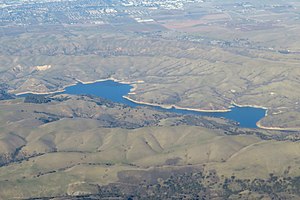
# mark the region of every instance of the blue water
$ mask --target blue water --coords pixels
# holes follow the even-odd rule
[[[115,102],[122,103],[134,107],[144,105],[135,103],[123,98],[123,96],[129,93],[132,86],[128,84],[123,84],[109,80],[107,81],[103,81],[89,84],[85,84],[79,83],[73,86],[66,87],[63,93],[68,94],[80,95],[84,94],[88,95],[92,95],[105,98]],[[157,106],[148,106],[157,109],[161,111],[165,111],[183,114],[191,114],[205,116],[217,117],[221,117],[232,120],[238,122],[240,127],[251,128],[257,128],[256,124],[259,120],[265,116],[266,110],[261,108],[247,107],[238,107],[236,106],[231,108],[231,111],[225,112],[205,112],[191,111],[173,108],[169,109],[162,108]]]

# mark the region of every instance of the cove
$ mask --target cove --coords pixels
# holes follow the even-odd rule
[[[261,108],[249,107],[241,107],[235,106],[231,108],[231,111],[225,112],[207,112],[193,111],[181,109],[173,108],[168,109],[157,106],[152,106],[136,103],[122,97],[129,93],[132,86],[129,84],[125,84],[117,82],[110,80],[105,81],[101,81],[87,84],[79,83],[72,86],[66,87],[64,92],[58,92],[60,93],[78,95],[91,95],[100,97],[108,99],[114,102],[125,104],[132,107],[141,106],[147,106],[158,110],[182,114],[189,114],[205,116],[224,118],[238,122],[240,127],[249,128],[258,128],[256,123],[265,116],[266,110]]]

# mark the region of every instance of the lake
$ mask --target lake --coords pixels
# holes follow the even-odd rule
[[[114,102],[125,104],[132,107],[141,106],[146,106],[157,109],[157,110],[183,114],[189,114],[205,116],[217,117],[221,117],[232,120],[238,122],[240,127],[251,128],[257,128],[256,123],[265,116],[266,110],[261,108],[249,107],[241,107],[235,106],[231,108],[231,111],[225,112],[206,112],[192,111],[181,109],[174,108],[168,109],[157,106],[152,106],[135,103],[127,99],[123,98],[123,96],[129,93],[132,86],[128,84],[124,84],[116,82],[111,80],[106,80],[108,81],[104,81],[87,84],[79,83],[72,86],[66,87],[63,93],[68,94],[80,95],[84,94],[88,95],[92,95],[105,98],[110,100]]]

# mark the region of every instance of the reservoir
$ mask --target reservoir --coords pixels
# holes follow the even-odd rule
[[[64,94],[83,95],[91,95],[100,97],[108,99],[114,102],[125,104],[132,107],[141,106],[147,106],[158,110],[182,114],[189,114],[205,116],[217,117],[221,117],[238,122],[240,127],[249,128],[257,128],[256,124],[259,120],[265,116],[266,110],[261,108],[249,107],[241,107],[235,106],[231,108],[231,111],[225,112],[207,112],[193,111],[181,109],[174,108],[168,109],[157,106],[152,106],[136,103],[122,97],[127,95],[132,87],[131,85],[127,84],[118,83],[111,80],[107,80],[88,84],[79,83],[75,85],[71,86],[65,88]]]

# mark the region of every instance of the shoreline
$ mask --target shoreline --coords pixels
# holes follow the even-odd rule
[[[62,88],[55,91],[45,92],[37,92],[27,91],[16,93],[15,92],[16,97],[17,96],[25,94],[33,94],[42,95],[53,94],[63,92],[65,91],[65,88],[76,85],[79,83],[84,84],[90,84],[94,83],[107,81],[109,80],[120,83],[124,84],[128,84],[134,87],[131,89],[135,89],[137,83],[144,83],[144,81],[140,80],[135,81],[131,82],[127,81],[123,81],[116,79],[112,77],[110,78],[102,79],[98,79],[94,81],[82,81],[79,79],[73,79],[77,81],[74,83],[63,86]],[[13,94],[13,92],[9,91],[10,92]]]
[[[131,98],[127,96],[124,96],[122,97],[130,101],[138,104],[142,106],[143,105],[153,106],[160,107],[165,109],[169,109],[173,108],[183,110],[193,111],[200,112],[212,113],[213,112],[227,112],[231,111],[230,109],[222,110],[207,110],[192,108],[188,108],[177,106],[173,104],[169,105],[164,105],[152,103],[142,102],[144,101],[139,101],[132,99]]]
[[[98,82],[108,81],[109,80],[120,83],[125,84],[130,84],[130,85],[138,83],[144,83],[144,81],[143,80],[139,80],[131,82],[127,81],[123,81],[112,77],[104,79],[98,79],[94,81],[83,81],[79,79],[74,79],[80,83],[85,84],[90,84]]]
[[[123,96],[123,98],[124,98],[135,103],[142,105],[157,106],[166,109],[170,109],[173,107],[177,109],[193,111],[200,112],[212,113],[213,112],[227,112],[231,111],[230,109],[226,110],[204,110],[200,109],[186,108],[174,105],[163,105],[150,103],[139,101],[134,100],[130,98],[127,96]],[[257,128],[264,129],[264,130],[268,130],[287,131],[297,131],[300,129],[298,128],[289,128],[271,127],[267,127],[260,124],[260,119],[256,124]],[[267,108],[260,106],[242,105],[238,105],[240,104],[233,103],[234,106],[241,107],[248,107],[261,108],[266,110],[266,112],[265,116],[267,116]],[[231,107],[233,107],[232,105]]]
[[[268,109],[266,107],[254,105],[242,105],[235,103],[237,102],[232,101],[232,105],[235,105],[233,106],[229,106],[229,109],[217,110],[206,110],[194,108],[189,108],[177,106],[173,104],[169,105],[164,105],[139,101],[130,98],[130,97],[123,95],[125,96],[121,96],[126,99],[135,103],[143,105],[156,106],[167,109],[171,109],[172,107],[177,109],[193,111],[202,112],[206,112],[210,113],[215,112],[230,112],[232,107],[236,106],[239,107],[246,107],[261,108],[266,110],[266,115],[267,117],[267,113]],[[74,86],[75,85],[79,83],[85,84],[89,84],[111,80],[115,82],[121,83],[124,84],[128,84],[132,86],[128,95],[131,94],[137,94],[134,92],[137,88],[137,83],[144,83],[144,81],[143,80],[139,80],[131,82],[127,81],[123,81],[112,77],[108,78],[102,79],[98,79],[94,81],[83,81],[79,79],[74,79],[78,82],[64,86],[63,87],[63,88],[59,90],[50,92],[33,92],[29,91],[17,93],[14,95],[19,95],[31,93],[32,94],[52,94],[62,92],[64,92],[66,87]]]
[[[268,127],[261,125],[260,121],[259,121],[256,123],[257,127],[258,127],[262,129],[270,130],[281,131],[299,131],[300,128],[294,128],[296,127],[292,128],[288,128],[274,127]]]
[[[128,96],[123,95],[125,96],[122,97],[130,101],[138,104],[142,106],[144,105],[162,107],[160,108],[169,109],[173,108],[177,109],[190,111],[201,112],[211,113],[216,112],[230,112],[232,107],[236,106],[239,107],[247,107],[260,108],[266,110],[265,115],[265,117],[268,116],[268,108],[262,106],[252,105],[242,105],[232,101],[232,106],[229,106],[229,109],[217,110],[206,110],[194,108],[189,108],[178,106],[173,104],[169,105],[164,105],[139,101],[132,99]],[[124,84],[128,84],[132,86],[128,95],[133,94],[137,94],[134,92],[137,88],[137,84],[140,83],[144,83],[144,81],[142,80],[132,81],[134,82],[125,81],[110,77],[111,78],[99,79],[98,79],[94,81],[83,81],[79,79],[74,79],[76,82],[64,86],[60,89],[56,91],[46,92],[36,92],[28,91],[16,93],[14,94],[17,96],[25,94],[36,94],[40,95],[53,94],[57,93],[64,92],[67,87],[73,86],[79,83],[84,84],[89,84],[111,80],[112,81]],[[262,129],[269,130],[276,130],[280,131],[289,130],[291,131],[295,130],[299,130],[299,128],[288,128],[272,127],[268,127],[261,125],[260,120],[256,123],[257,127]]]
[[[268,110],[270,110],[268,108],[263,106],[251,105],[249,104],[245,105],[237,104],[236,102],[232,101],[232,105],[236,106],[237,107],[247,107],[258,108],[263,109],[267,112],[265,112],[265,118],[268,114]]]
[[[23,92],[15,93],[16,96],[18,96],[26,94],[33,94],[42,95],[53,94],[63,92],[65,91],[64,88],[63,89],[51,92],[37,92],[27,91]],[[73,84],[71,85],[67,85],[66,87],[74,86],[73,85]]]

